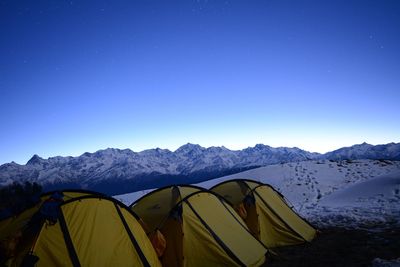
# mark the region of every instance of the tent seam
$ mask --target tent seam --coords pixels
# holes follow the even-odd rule
[[[241,266],[247,266],[233,253],[234,252],[227,247],[227,246],[211,228],[195,210],[188,200],[184,200],[188,205],[195,215],[203,225],[208,231],[214,239],[222,248],[235,262]]]
[[[150,265],[148,261],[132,233],[124,217],[116,203],[114,203],[114,205],[126,231],[134,247],[138,253],[141,261],[142,261],[143,265],[147,267],[150,267]]]
[[[237,217],[234,216],[234,215],[229,209],[224,202],[224,201],[220,199],[221,202],[225,208],[238,223],[256,240],[266,249],[269,250],[269,248],[255,237],[253,235],[248,228],[239,221]]]
[[[292,231],[298,235],[296,236],[298,236],[306,242],[308,242],[301,234],[292,227],[280,216],[278,214],[270,205],[268,205],[266,201],[261,197],[259,193],[254,190],[253,192],[259,197],[266,207],[270,209],[273,214],[278,217],[280,221],[285,225]]]
[[[74,267],[79,267],[81,266],[74,246],[66,223],[64,215],[60,207],[59,212],[59,219],[60,225],[64,238],[68,252],[70,256],[71,261]]]

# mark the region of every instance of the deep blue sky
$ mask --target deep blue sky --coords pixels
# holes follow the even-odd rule
[[[157,147],[174,149],[187,142],[198,143],[204,146],[223,145],[234,150],[261,143],[273,146],[294,146],[313,151],[322,152],[365,141],[374,144],[400,141],[400,1],[394,1],[190,1],[161,1],[0,1],[0,164],[12,161],[24,163],[35,153],[43,157],[62,155],[78,155],[86,151],[93,152],[107,147],[130,148],[136,151]]]

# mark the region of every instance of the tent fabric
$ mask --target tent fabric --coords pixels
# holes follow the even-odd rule
[[[183,204],[184,208],[187,212],[183,213],[184,225],[183,232],[188,234],[184,236],[184,247],[194,247],[187,252],[187,266],[202,266],[200,261],[204,261],[204,257],[209,257],[210,262],[217,260],[216,265],[220,266],[226,263],[230,266],[260,266],[265,260],[266,248],[259,243],[248,231],[240,217],[235,213],[234,209],[227,204],[222,203],[216,196],[207,192],[199,192],[186,200]],[[216,242],[211,239],[214,234],[217,237],[221,240]],[[202,238],[208,240],[201,244],[197,241]],[[215,244],[212,249],[206,244]],[[205,250],[203,254],[197,255],[201,250]],[[211,230],[206,231],[206,224]],[[210,258],[212,254],[216,254],[214,258]],[[200,224],[202,219],[205,223]],[[209,235],[209,231],[214,233]],[[220,222],[224,219],[224,223]],[[230,256],[228,260],[227,256]]]
[[[272,229],[277,229],[281,234],[283,240],[277,245],[294,244],[304,241],[310,242],[315,236],[316,230],[292,210],[275,190],[268,186],[260,186],[254,189],[257,206],[262,214],[268,214],[268,216],[261,216],[264,222],[268,217],[272,223],[277,226]],[[280,240],[278,236],[276,240]]]
[[[191,194],[199,191],[204,190],[202,188],[193,186],[179,186],[173,186],[161,188],[150,193],[137,200],[134,204],[140,202],[140,204],[135,206],[132,210],[144,221],[148,234],[156,230],[163,222],[168,216],[171,211],[182,199]]]
[[[245,221],[251,232],[266,246],[270,248],[298,244],[312,241],[316,234],[316,230],[289,207],[283,196],[269,185],[250,180],[238,179],[224,182],[217,185],[210,189],[212,191],[226,199],[232,206],[237,207],[244,203],[247,213]]]
[[[246,220],[247,216],[247,211],[243,203],[239,204],[239,205],[235,207],[235,210],[243,220]]]
[[[35,221],[35,216],[39,216],[40,210],[35,213],[28,224],[22,229],[23,239],[18,249],[18,253],[8,262],[8,266],[20,266],[22,262],[28,258],[33,261],[38,260],[34,266],[162,266],[150,241],[133,212],[126,206],[114,199],[98,195],[74,193],[75,197],[69,198],[59,205],[57,220],[53,223],[48,220],[43,219]]]
[[[131,209],[148,225],[153,225],[163,233],[167,243],[165,252],[161,259],[163,266],[258,266],[264,263],[266,255],[268,251],[264,245],[252,236],[244,222],[230,206],[213,193],[191,186],[173,186],[154,191],[131,205]],[[152,222],[147,220],[154,220],[155,217],[157,221]]]
[[[41,208],[43,203],[52,196],[55,192],[49,192],[44,194],[40,197],[40,201],[32,207],[28,209],[23,211],[19,214],[11,216],[10,217],[0,221],[0,240],[6,239],[8,237],[12,236],[16,234],[24,228],[30,220],[33,215]],[[87,195],[96,195],[103,196],[102,194],[90,191],[82,190],[62,190],[63,195],[62,197],[63,201]]]
[[[160,259],[163,266],[171,266],[180,267],[184,266],[183,263],[184,256],[183,251],[183,236],[182,223],[180,219],[175,217],[168,217],[163,226],[161,230],[166,240],[166,249],[163,255]]]
[[[30,233],[25,231],[28,228],[32,228],[27,224],[32,223],[32,217],[38,213],[41,209],[43,204],[53,196],[58,191],[53,191],[41,195],[39,202],[32,207],[29,208],[16,215],[13,215],[0,221],[0,242],[3,252],[5,252],[5,257],[14,257],[16,250],[23,251],[29,249],[29,242],[27,236],[30,236]],[[90,191],[82,190],[63,190],[61,197],[63,201],[79,197],[88,195],[92,195],[103,196],[102,194]],[[23,240],[22,237],[23,231],[25,232]],[[20,244],[17,247],[16,244]],[[35,216],[36,218],[39,216]],[[21,244],[25,244],[24,246]]]
[[[160,257],[164,254],[166,247],[166,242],[165,238],[162,233],[158,230],[156,230],[149,236],[152,244],[155,250],[158,257]]]

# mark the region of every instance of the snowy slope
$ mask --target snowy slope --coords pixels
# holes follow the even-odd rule
[[[222,181],[237,178],[248,178],[270,184],[286,196],[287,199],[294,204],[296,208],[300,209],[304,206],[315,203],[324,196],[328,195],[337,190],[348,187],[349,185],[398,170],[400,167],[400,161],[389,162],[369,160],[345,161],[337,161],[320,160],[318,161],[310,161],[272,165],[255,169],[200,183],[198,185],[208,188]]]
[[[139,199],[145,195],[156,189],[157,188],[152,188],[154,189],[150,189],[133,192],[119,195],[113,196],[116,199],[120,201],[129,206],[130,205],[135,201]]]
[[[271,165],[199,183],[197,185],[208,188],[227,180],[241,178],[257,180],[272,185],[283,194],[300,214],[320,226],[329,225],[337,225],[344,223],[348,226],[358,225],[362,222],[386,222],[394,219],[396,212],[400,215],[399,180],[400,162],[396,161],[363,160],[351,161],[343,161],[316,160],[299,162]],[[148,190],[116,196],[116,198],[128,204],[152,190]],[[382,213],[386,213],[388,215],[382,217]],[[375,201],[370,201],[372,196]]]
[[[270,184],[286,196],[285,197],[294,204],[296,208],[301,209],[304,205],[316,203],[320,199],[340,189],[346,188],[350,185],[361,181],[365,181],[375,177],[400,170],[400,162],[384,162],[372,160],[347,161],[333,162],[326,160],[315,160],[294,163],[276,164],[258,168],[239,173],[210,180],[195,185],[197,185],[205,188],[209,188],[221,182],[232,179],[251,179]],[[126,194],[118,196],[124,203],[129,203],[153,189]]]
[[[365,181],[357,183],[341,190],[336,191],[322,199],[319,204],[323,206],[337,207],[342,206],[363,207],[369,205],[373,205],[386,206],[390,208],[397,202],[400,197],[400,171],[398,172],[394,172]]]
[[[400,171],[396,171],[391,173],[374,178],[370,180],[360,182],[338,191],[333,192],[324,198],[311,208],[309,206],[305,212],[305,216],[318,225],[323,226],[327,226],[332,225],[346,227],[357,225],[356,226],[365,228],[388,227],[395,225],[399,226],[400,222]]]

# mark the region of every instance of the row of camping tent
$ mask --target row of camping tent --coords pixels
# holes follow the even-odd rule
[[[78,190],[65,190],[61,192],[53,192],[42,195],[39,203],[17,215],[0,221],[0,238],[3,254],[7,259],[6,266],[259,266],[265,263],[272,248],[298,244],[311,241],[316,236],[316,230],[291,209],[284,197],[268,185],[249,180],[230,180],[217,185],[209,190],[189,185],[178,185],[161,188],[151,192],[134,202],[128,207],[115,199],[98,193]]]

